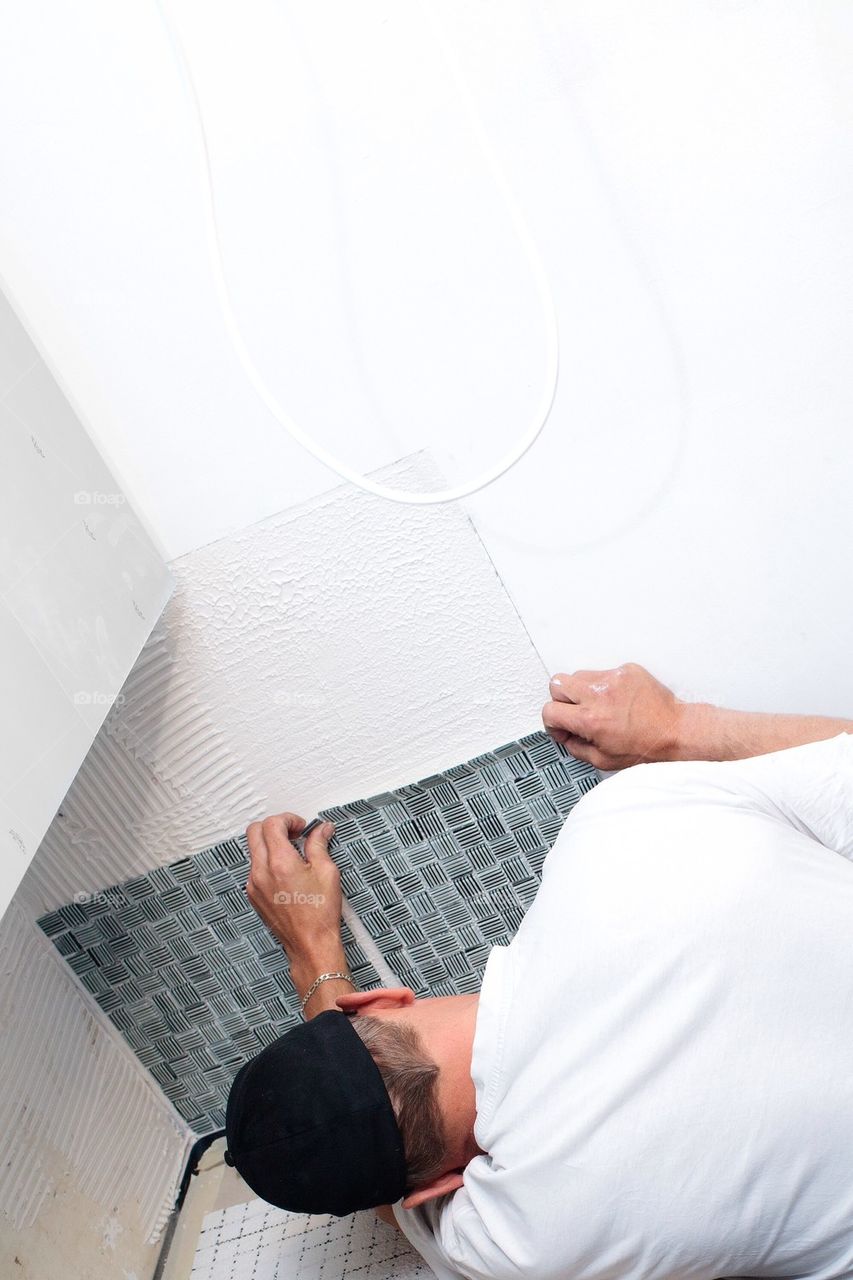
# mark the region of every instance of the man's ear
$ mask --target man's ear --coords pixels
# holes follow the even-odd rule
[[[378,988],[363,992],[352,992],[338,997],[336,1003],[343,1012],[369,1015],[377,1010],[404,1008],[414,1003],[416,998],[413,991],[405,986],[397,988]]]
[[[402,1202],[402,1207],[406,1209],[413,1208],[430,1200],[460,1189],[464,1184],[462,1173],[458,1171],[450,1171],[438,1177],[428,1184],[420,1187],[406,1196]]]

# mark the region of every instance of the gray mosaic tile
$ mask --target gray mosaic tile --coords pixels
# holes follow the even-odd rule
[[[332,851],[341,871],[344,893],[398,979],[420,995],[454,994],[478,989],[490,947],[510,941],[537,890],[543,861],[572,806],[599,780],[597,770],[573,758],[543,733],[536,733],[417,783],[324,811],[337,825]],[[244,890],[249,865],[244,838],[239,836],[44,915],[38,922],[193,1129],[202,1133],[222,1127],[229,1082],[242,1062],[299,1020],[299,1007],[284,953],[248,903]],[[379,985],[377,972],[345,926],[344,937],[348,960],[359,987]]]

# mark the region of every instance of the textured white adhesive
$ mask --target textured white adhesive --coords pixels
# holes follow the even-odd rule
[[[33,909],[44,910],[199,849],[241,830],[254,818],[289,808],[311,817],[319,808],[403,784],[534,729],[547,691],[547,675],[469,519],[458,508],[406,509],[343,487],[172,562],[177,587],[29,870],[21,891]],[[379,472],[393,484],[434,485],[434,468],[422,454]]]
[[[195,672],[177,657],[167,636],[157,629],[146,646],[122,690],[122,701],[114,707],[80,770],[21,885],[19,896],[38,912],[197,851],[220,838],[223,813],[231,816],[235,828],[255,816],[263,801],[230,751],[211,711],[197,700]]]
[[[51,1217],[60,1177],[71,1171],[75,1192],[104,1207],[102,1221],[89,1223],[93,1241],[116,1245],[126,1224],[145,1240],[155,1240],[165,1220],[188,1151],[189,1131],[77,981],[70,969],[17,903],[12,903],[0,925],[0,1024],[4,1032],[0,1046],[0,1128],[4,1154],[0,1166],[0,1206],[9,1226],[22,1233],[44,1213]]]

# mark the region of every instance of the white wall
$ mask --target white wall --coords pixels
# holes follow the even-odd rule
[[[170,575],[11,306],[0,289],[0,671],[0,703],[11,730],[0,743],[0,916],[4,911],[73,778],[172,590]]]
[[[637,657],[683,688],[753,706],[853,712],[850,608],[842,590],[853,521],[846,497],[851,458],[851,196],[853,17],[844,0],[594,2],[469,0],[434,7],[546,260],[557,299],[562,337],[562,384],[546,436],[510,478],[470,504],[481,532],[548,666],[569,668]],[[265,374],[298,419],[364,469],[432,443],[449,475],[470,475],[509,442],[533,404],[541,371],[541,320],[521,254],[420,4],[296,5],[168,0],[192,54],[209,124],[229,272],[244,327]],[[153,0],[75,5],[33,0],[8,17],[0,80],[0,155],[8,193],[0,212],[0,251],[107,451],[172,556],[328,486],[332,478],[285,439],[248,388],[223,338],[205,257],[190,116]]]
[[[170,592],[172,579],[4,295],[0,294],[0,695],[5,732],[0,753],[0,1076],[0,1274],[34,1280],[60,1273],[108,1279],[154,1269],[158,1238],[188,1152],[189,1129],[35,923],[40,906],[23,892],[8,905],[66,791]],[[87,869],[85,855],[66,844],[61,859],[70,899]]]
[[[742,705],[853,713],[847,550],[851,540],[853,274],[849,230],[853,217],[853,10],[842,0],[667,0],[436,1],[434,6],[543,254],[557,300],[562,341],[561,390],[547,431],[529,458],[469,509],[549,668],[642,660],[683,689]],[[507,446],[534,402],[542,370],[541,321],[523,260],[419,4],[168,0],[192,52],[209,122],[228,267],[244,328],[267,376],[297,418],[365,470],[430,445],[451,477],[470,475]],[[205,255],[190,118],[153,0],[28,1],[6,13],[0,60],[0,265],[122,483],[170,559],[330,487],[335,479],[288,441],[253,397],[223,338]],[[129,1257],[142,1257],[145,1212],[124,1206]],[[36,1270],[57,1238],[27,1227]],[[77,1212],[70,1181],[57,1202],[68,1220]],[[478,668],[469,677],[476,698],[491,676]],[[382,706],[370,728],[384,732]]]

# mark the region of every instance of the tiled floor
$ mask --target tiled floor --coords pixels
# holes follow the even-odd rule
[[[298,1280],[375,1280],[427,1280],[434,1275],[407,1243],[401,1233],[378,1220],[372,1213],[364,1212],[340,1219],[326,1215],[295,1215],[273,1208],[261,1200],[254,1199],[206,1214],[191,1270],[191,1280]]]
[[[322,1280],[428,1280],[434,1274],[408,1246],[402,1235],[367,1211],[343,1220],[283,1214],[256,1198],[234,1169],[223,1163],[224,1139],[217,1140],[201,1158],[198,1174],[192,1178],[166,1258],[161,1280],[244,1280],[309,1280],[316,1275]]]

